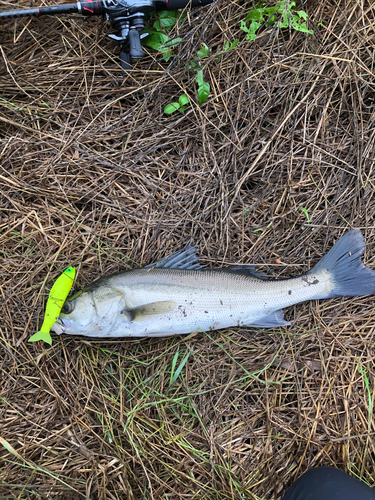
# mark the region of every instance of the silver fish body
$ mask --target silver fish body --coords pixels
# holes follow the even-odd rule
[[[125,337],[164,336],[233,327],[256,327],[269,328],[288,325],[283,316],[283,308],[305,301],[340,296],[368,295],[375,293],[375,272],[363,265],[361,259],[364,249],[363,237],[359,231],[354,230],[349,232],[337,242],[327,255],[307,274],[294,278],[283,280],[264,279],[255,274],[253,268],[241,266],[237,268],[205,269],[200,268],[194,247],[190,247],[150,267],[119,273],[99,279],[67,302],[59,318],[52,328],[54,332],[98,337]]]

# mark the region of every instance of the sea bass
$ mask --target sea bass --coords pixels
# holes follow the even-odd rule
[[[363,296],[375,293],[375,272],[364,265],[361,260],[365,246],[363,237],[359,230],[351,230],[343,236],[323,258],[307,273],[291,279],[272,280],[258,274],[251,265],[216,269],[203,268],[199,263],[194,246],[187,248],[144,268],[123,272],[100,278],[75,295],[64,304],[62,312],[51,329],[58,333],[104,338],[115,337],[131,337],[164,336],[220,329],[230,327],[243,327],[272,328],[291,325],[284,320],[283,308],[305,301],[343,296]]]

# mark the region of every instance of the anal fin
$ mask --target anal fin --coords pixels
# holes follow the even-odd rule
[[[257,327],[272,328],[280,326],[288,326],[292,324],[284,320],[284,311],[280,309],[269,314],[245,326],[253,327],[251,326]]]

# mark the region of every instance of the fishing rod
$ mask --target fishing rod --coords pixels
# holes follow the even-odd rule
[[[141,39],[148,34],[140,34],[144,30],[147,19],[151,13],[157,10],[172,10],[183,9],[188,6],[193,7],[206,6],[215,0],[84,0],[71,4],[64,4],[46,7],[41,7],[0,12],[0,20],[14,18],[34,16],[37,17],[47,15],[60,15],[77,13],[87,16],[98,16],[105,15],[113,28],[118,33],[109,35],[120,47],[120,58],[122,68],[126,71],[132,68],[131,63],[131,59],[141,59],[145,55],[142,48]]]

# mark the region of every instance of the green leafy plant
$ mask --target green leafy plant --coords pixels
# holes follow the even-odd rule
[[[173,55],[173,49],[183,40],[179,37],[170,38],[170,36],[166,33],[171,30],[176,24],[180,24],[186,18],[186,14],[182,14],[174,10],[172,11],[160,11],[155,15],[157,16],[152,28],[148,27],[145,31],[148,35],[142,40],[142,44],[158,51],[163,54],[163,58],[168,62]]]
[[[190,351],[188,352],[182,360],[178,368],[176,370],[176,367],[179,355],[179,350],[178,348],[176,352],[172,361],[172,366],[170,378],[170,386],[175,382],[181,373],[190,355]]]
[[[195,80],[198,85],[197,94],[198,92],[198,99],[199,105],[202,105],[208,98],[210,91],[210,87],[209,83],[204,81],[203,73],[204,65],[202,68],[200,61],[208,56],[210,52],[210,48],[205,44],[203,43],[201,49],[197,51],[196,57],[189,63],[189,69],[196,72]],[[173,113],[178,110],[184,112],[187,104],[189,104],[189,100],[187,96],[183,94],[179,98],[178,102],[173,102],[167,105],[164,109],[164,113],[168,115]]]
[[[168,62],[173,53],[173,48],[183,40],[179,37],[170,38],[167,32],[173,28],[176,24],[180,23],[186,18],[186,14],[181,14],[176,11],[161,11],[157,13],[157,18],[153,24],[153,28],[146,28],[147,35],[143,40],[143,44],[158,51],[163,54],[164,60]],[[198,85],[198,101],[201,106],[207,99],[210,92],[210,85],[203,78],[203,69],[198,62],[209,55],[210,49],[204,42],[201,49],[197,51],[195,60],[191,61],[188,67],[197,73],[195,80]],[[164,109],[164,113],[169,115],[178,110],[184,112],[186,107],[189,103],[189,98],[185,95],[181,95],[177,102],[173,102],[167,105]],[[226,50],[236,46],[239,41],[235,41]]]
[[[209,83],[204,81],[203,74],[204,65],[203,68],[200,61],[208,56],[210,52],[210,48],[205,44],[203,42],[201,50],[197,51],[197,56],[194,60],[190,62],[189,67],[192,70],[196,72],[196,76],[195,80],[198,85],[198,99],[199,105],[202,105],[208,98],[210,91],[210,87]]]
[[[363,375],[366,389],[368,397],[368,428],[370,429],[371,424],[372,406],[372,394],[369,380],[367,376],[367,371],[369,370],[369,366],[368,366],[363,369],[361,369],[360,364],[360,357],[357,361],[357,371],[361,374]]]
[[[217,60],[220,60],[222,56],[222,52],[225,52],[233,50],[239,43],[239,41],[240,40],[236,39],[231,43],[227,40],[225,40],[222,51],[221,50],[217,56],[215,56],[216,61]]]
[[[223,48],[224,51],[228,51],[232,50],[238,45],[239,41],[240,40],[236,39],[230,44],[231,43],[227,40],[225,40]]]
[[[173,102],[167,105],[164,109],[164,113],[168,115],[172,114],[173,113],[178,110],[183,113],[184,113],[186,105],[190,104],[189,103],[189,99],[187,95],[184,94],[179,97],[178,102]]]
[[[210,91],[210,87],[209,83],[204,81],[203,76],[203,70],[199,70],[197,73],[196,79],[195,79],[198,84],[198,97],[199,105],[202,105],[208,98]]]
[[[245,20],[240,21],[240,29],[246,33],[247,33],[246,40],[255,40],[257,36],[257,32],[261,25],[270,26],[276,25],[279,28],[286,28],[290,27],[297,31],[311,34],[314,32],[308,29],[306,23],[307,17],[307,13],[302,10],[299,11],[295,10],[296,4],[293,0],[288,5],[286,1],[282,1],[274,7],[265,7],[264,4],[260,4],[249,12]]]
[[[306,208],[304,207],[299,207],[299,209],[298,210],[303,212],[305,215],[307,220],[307,224],[310,225],[310,219],[309,214]]]
[[[208,56],[210,52],[210,49],[204,42],[201,49],[197,51],[197,55],[199,59],[203,59],[207,57]]]

